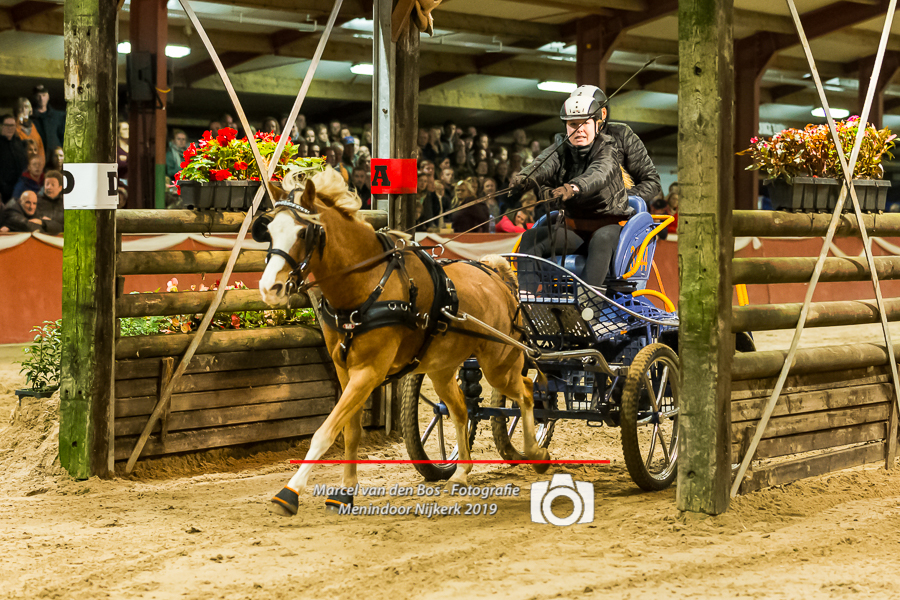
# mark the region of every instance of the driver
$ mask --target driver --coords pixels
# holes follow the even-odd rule
[[[552,195],[563,200],[568,223],[573,231],[567,232],[557,227],[556,247],[584,251],[583,245],[587,244],[587,259],[583,278],[586,283],[595,287],[602,286],[607,275],[623,224],[635,212],[628,204],[622,168],[623,152],[614,138],[603,131],[607,114],[605,93],[592,86],[582,86],[567,99],[561,108],[560,117],[566,124],[567,140],[560,145],[550,147],[535,159],[529,173],[518,173],[511,182],[514,187],[522,187],[529,179],[542,186],[553,188]],[[551,244],[547,227],[536,227],[523,234],[519,251],[531,254],[548,255]]]

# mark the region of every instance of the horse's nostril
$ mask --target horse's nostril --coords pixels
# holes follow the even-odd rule
[[[279,283],[274,283],[270,288],[270,292],[273,294],[277,295],[281,295],[283,288],[283,284]]]

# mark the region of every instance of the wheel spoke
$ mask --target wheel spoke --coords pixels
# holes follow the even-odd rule
[[[645,467],[650,471],[650,464],[655,450],[656,438],[656,434],[659,428],[658,424],[655,424],[653,433],[651,436],[650,445],[645,463]]]
[[[662,449],[665,460],[666,467],[671,463],[669,449],[664,437],[663,433],[661,428],[657,425],[655,429],[655,434],[659,437],[661,449]]]
[[[422,400],[433,408],[433,409],[438,410],[438,408],[437,404],[433,402],[424,396],[424,395],[420,394],[420,399]]]
[[[424,444],[433,430],[437,422],[440,418],[440,415],[435,415],[429,423],[421,438],[421,443]]]
[[[438,416],[439,420],[438,427],[438,437],[439,441],[440,455],[443,460],[447,458],[445,443],[444,430],[444,420]]]
[[[653,388],[652,383],[646,373],[642,374],[643,385],[647,390],[650,397],[651,407],[654,412],[658,412],[659,408],[655,391]]]
[[[519,421],[520,417],[521,416],[515,416],[512,421],[511,425],[509,427],[507,432],[508,436],[512,437],[514,431]]]
[[[665,365],[661,376],[659,389],[657,393],[657,398],[661,398],[665,397],[665,392],[669,373],[669,369],[668,365]],[[656,410],[661,410],[660,406],[656,406]]]

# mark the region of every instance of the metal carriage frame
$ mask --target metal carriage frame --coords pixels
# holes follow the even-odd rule
[[[519,278],[518,296],[528,336],[524,343],[501,335],[507,342],[521,347],[529,358],[533,375],[539,369],[546,377],[546,384],[535,383],[534,390],[536,432],[539,444],[548,446],[557,420],[574,418],[595,426],[620,426],[626,465],[636,483],[645,490],[665,489],[674,481],[677,451],[678,388],[677,315],[657,308],[631,286],[612,286],[605,294],[594,289],[569,270],[549,260],[524,254],[505,254]],[[441,401],[433,402],[420,393],[424,375],[412,375],[404,381],[401,391],[403,435],[411,458],[418,460],[439,460],[448,462],[415,464],[418,471],[428,480],[447,479],[455,472],[459,446],[447,438],[449,411]],[[514,440],[520,415],[519,408],[494,391],[485,401],[477,359],[471,358],[463,365],[458,378],[468,406],[470,447],[480,422],[489,420],[497,450],[504,459],[518,462],[526,459]],[[466,315],[447,316],[456,320],[488,327]]]

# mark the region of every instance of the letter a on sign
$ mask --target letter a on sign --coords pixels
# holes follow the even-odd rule
[[[371,190],[372,194],[399,194],[416,193],[417,183],[417,159],[371,159],[372,171]]]

